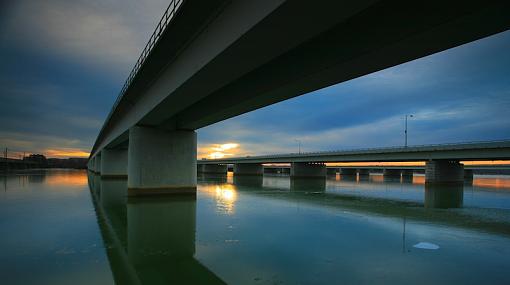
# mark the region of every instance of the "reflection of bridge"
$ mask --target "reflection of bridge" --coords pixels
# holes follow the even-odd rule
[[[261,177],[242,176],[233,179],[234,191],[243,191],[243,195],[255,195],[269,199],[283,199],[321,207],[338,208],[349,211],[395,218],[406,218],[410,220],[432,222],[472,230],[477,230],[502,234],[510,237],[510,225],[507,219],[494,219],[488,216],[467,214],[461,211],[449,211],[447,216],[443,211],[429,211],[425,208],[442,208],[455,206],[460,207],[463,201],[462,188],[450,188],[445,190],[440,187],[429,187],[425,186],[423,203],[371,197],[357,196],[346,194],[327,192],[325,180],[311,179],[292,179],[288,187],[278,188],[263,185]],[[218,180],[218,186],[228,181],[219,179],[222,176],[204,175],[204,179],[210,184],[215,176]],[[271,179],[286,179],[279,177],[264,177]],[[336,183],[341,181],[328,180],[328,183]],[[505,210],[501,210],[501,214],[506,216]],[[411,184],[404,182],[408,188]],[[389,182],[399,184],[403,182]],[[370,183],[367,181],[359,183]]]
[[[131,195],[158,193],[196,193],[196,129],[290,98],[485,37],[506,30],[510,27],[510,4],[506,1],[428,1],[424,2],[372,0],[342,1],[318,0],[311,5],[309,1],[236,1],[214,0],[207,1],[187,0],[178,5],[173,1],[154,34],[102,128],[91,152],[89,168],[105,175],[128,175],[128,188]],[[459,169],[458,165],[440,162],[435,166],[436,173],[443,173],[442,169]],[[303,164],[294,170],[309,173],[309,168]]]
[[[89,183],[101,231],[114,279],[117,284],[226,284],[194,258],[195,250],[195,241],[196,199],[192,197],[173,197],[169,199],[152,199],[126,200],[127,180],[117,179],[103,179],[96,175],[89,175]]]

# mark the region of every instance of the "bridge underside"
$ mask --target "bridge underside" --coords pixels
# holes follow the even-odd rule
[[[98,173],[104,163],[100,158],[102,149],[126,148],[129,140],[128,178],[132,193],[157,192],[161,189],[173,189],[177,193],[193,192],[196,182],[196,138],[181,136],[180,131],[194,134],[193,130],[290,98],[383,69],[507,30],[510,26],[510,1],[428,1],[424,2],[377,0],[345,1],[314,1],[313,6],[307,1],[209,1],[187,0],[182,5],[124,94],[104,124],[91,153],[92,168]],[[146,139],[137,136],[141,129],[153,139]],[[174,147],[160,147],[159,140],[171,143]],[[176,177],[168,177],[167,171],[176,171]]]

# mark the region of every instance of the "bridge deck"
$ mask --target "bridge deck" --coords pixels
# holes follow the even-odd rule
[[[450,144],[425,145],[421,146],[377,148],[337,151],[281,154],[257,156],[234,157],[223,159],[204,159],[196,161],[199,164],[222,164],[245,163],[278,163],[301,162],[394,162],[417,161],[425,161],[435,159],[444,159],[468,161],[485,160],[505,160],[510,159],[510,141],[495,141],[491,142],[481,142]]]

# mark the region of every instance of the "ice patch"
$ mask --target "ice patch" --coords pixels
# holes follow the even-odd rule
[[[434,244],[432,243],[424,242],[420,242],[416,244],[413,247],[421,249],[436,250],[440,248],[439,245]]]

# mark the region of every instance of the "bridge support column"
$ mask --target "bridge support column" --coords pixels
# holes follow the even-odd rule
[[[101,174],[102,178],[127,178],[128,151],[127,149],[103,149],[101,152]]]
[[[101,172],[101,153],[98,153],[94,158],[94,172],[100,174]]]
[[[252,163],[237,163],[239,164],[234,164],[234,175],[263,175],[263,166],[262,164]]]
[[[353,168],[341,168],[340,173],[343,176],[356,176],[357,172],[357,170]]]
[[[384,177],[399,178],[401,177],[401,170],[399,169],[384,169],[383,171],[383,175]]]
[[[196,133],[193,131],[166,131],[158,129],[145,127],[135,126],[130,129],[129,134],[128,165],[128,195],[133,196],[141,195],[168,194],[196,194],[196,185],[197,177],[196,160],[197,146]]]
[[[92,172],[93,172],[95,161],[94,163],[94,158],[89,158],[89,160],[87,164],[87,169]]]
[[[197,168],[199,173],[212,174],[227,174],[227,165],[225,164],[222,165],[218,164],[200,164],[202,165],[198,165]]]
[[[440,160],[431,160],[426,163],[425,174],[425,207],[434,208],[457,208],[462,207],[463,201],[464,170],[462,165],[458,161]]]
[[[473,170],[469,169],[468,170],[464,169],[464,181],[467,182],[472,182],[473,180]]]
[[[464,169],[462,164],[457,161],[441,160],[432,160],[426,162],[425,175],[425,184],[456,184],[460,183],[463,184],[464,178]]]
[[[331,175],[333,176],[337,174],[338,168],[327,168],[327,175]]]
[[[413,181],[413,177],[414,171],[411,169],[405,169],[401,171],[402,177],[402,182],[405,183],[412,183]]]
[[[326,177],[326,165],[323,163],[314,163],[298,162],[295,162],[291,163],[291,171],[290,176],[293,177],[300,177],[307,178],[307,177],[311,178]]]

